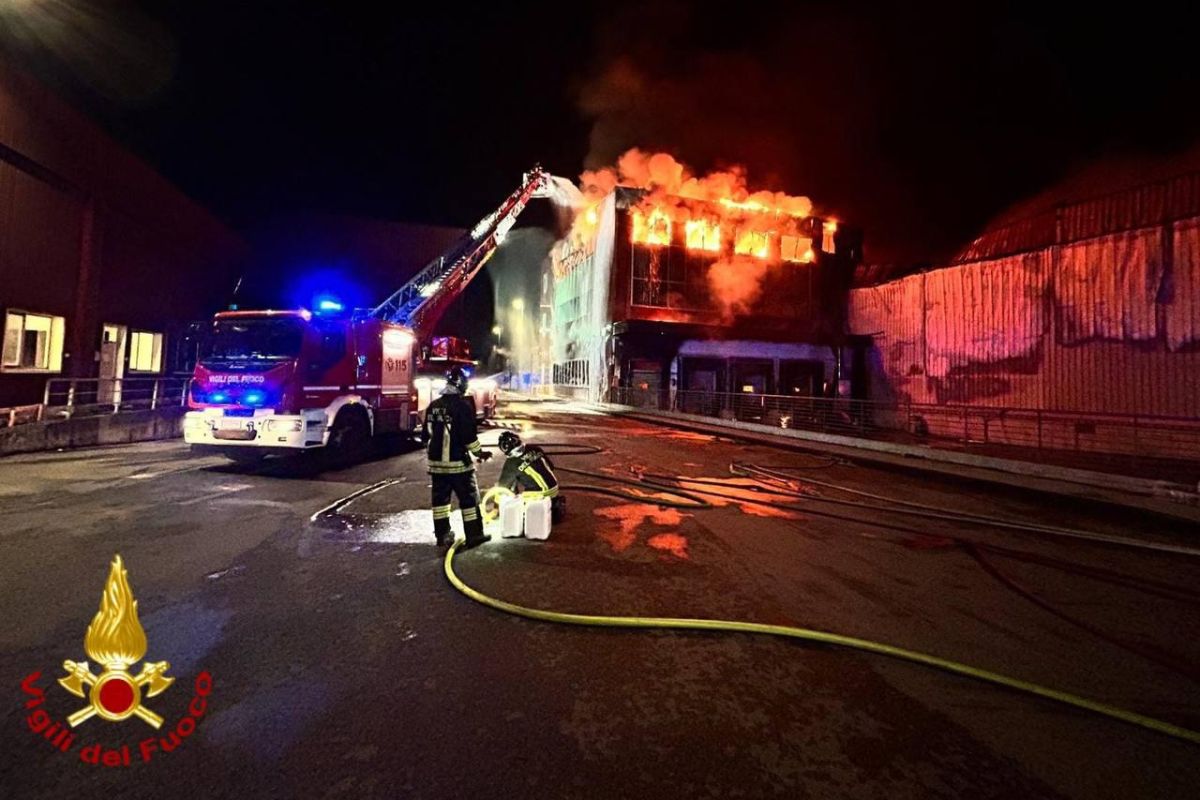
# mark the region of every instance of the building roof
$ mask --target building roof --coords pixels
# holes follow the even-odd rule
[[[993,219],[976,238],[961,250],[952,261],[958,263],[993,258],[1200,215],[1200,144],[1170,156],[1108,158],[1085,167],[1035,195],[1013,206]]]

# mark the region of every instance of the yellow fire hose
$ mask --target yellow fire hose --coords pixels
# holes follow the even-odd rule
[[[708,619],[588,615],[529,608],[489,596],[467,585],[454,570],[453,560],[462,542],[455,542],[444,558],[444,571],[448,580],[457,590],[470,599],[505,613],[534,620],[581,626],[676,630],[698,630],[766,634],[844,647],[891,657],[939,669],[1052,700],[1119,720],[1199,745],[1200,733],[1157,719],[1075,695],[946,659],[869,640],[798,627],[727,620]]]

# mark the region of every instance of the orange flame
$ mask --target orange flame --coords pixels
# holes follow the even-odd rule
[[[672,222],[671,218],[663,209],[655,207],[650,209],[648,215],[639,210],[635,209],[632,215],[633,221],[632,242],[656,246],[669,245],[671,241]]]
[[[688,249],[701,250],[712,252],[719,252],[721,248],[721,228],[719,224],[708,219],[700,218],[685,221],[685,244]]]
[[[745,255],[750,255],[760,258],[767,258],[770,250],[770,233],[749,228],[744,228],[738,231],[734,246],[734,254]]]
[[[731,239],[734,254],[766,259],[771,257],[773,245],[782,236],[799,234],[799,224],[810,216],[813,207],[808,198],[770,191],[750,191],[744,169],[737,167],[697,177],[672,156],[665,153],[649,153],[633,148],[620,157],[616,167],[587,171],[581,177],[582,191],[589,203],[588,209],[578,218],[577,226],[594,228],[594,206],[618,185],[644,189],[646,193],[631,211],[633,226],[632,243],[658,246],[670,244],[673,226],[683,226],[685,247],[694,251],[720,253],[725,245],[721,235],[722,229],[738,231]],[[805,261],[803,249],[784,259],[799,262]]]

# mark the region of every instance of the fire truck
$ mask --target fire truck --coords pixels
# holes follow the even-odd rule
[[[549,176],[539,166],[525,174],[519,187],[495,210],[378,306],[346,314],[335,301],[320,301],[315,309],[223,311],[217,314],[194,371],[184,422],[184,440],[196,449],[221,453],[236,461],[254,462],[268,455],[326,449],[349,461],[364,455],[372,437],[390,434],[420,434],[425,409],[442,387],[446,370],[457,364],[469,372],[474,365],[464,342],[452,337],[431,337],[435,322],[496,251],[530,199],[548,194]],[[485,418],[495,411],[497,387],[491,379],[472,375],[468,395],[478,416]]]

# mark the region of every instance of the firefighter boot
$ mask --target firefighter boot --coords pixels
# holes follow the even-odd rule
[[[478,506],[472,506],[462,509],[463,520],[465,535],[465,541],[461,549],[468,550],[489,541],[491,537],[484,534],[480,510]]]
[[[434,525],[434,533],[437,546],[442,547],[448,546],[452,543],[454,538],[450,523],[450,516],[451,508],[449,504],[434,506],[432,510]]]

